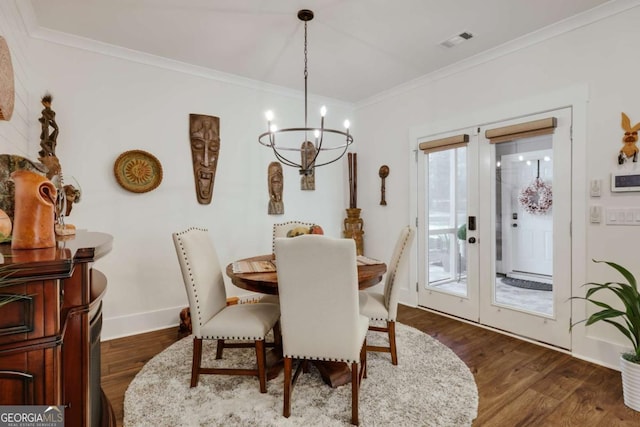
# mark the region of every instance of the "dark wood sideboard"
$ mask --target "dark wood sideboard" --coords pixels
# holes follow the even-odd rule
[[[102,326],[102,300],[108,284],[105,275],[93,267],[93,263],[111,251],[113,238],[105,233],[78,231],[76,235],[61,238],[54,248],[28,250],[12,250],[10,244],[0,244],[0,263],[16,269],[11,277],[20,282],[0,289],[0,296],[16,295],[17,299],[0,307],[0,405],[65,405],[65,425],[71,427],[115,426],[114,412],[100,386],[100,338]]]

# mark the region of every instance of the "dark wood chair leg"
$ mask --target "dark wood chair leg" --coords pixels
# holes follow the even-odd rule
[[[360,358],[362,366],[361,367],[361,377],[363,378],[367,378],[367,349],[366,340],[365,338],[361,351]]]
[[[284,359],[284,397],[283,416],[289,419],[291,411],[291,407],[292,369],[292,358],[286,357]]]
[[[393,365],[398,365],[397,352],[396,346],[395,327],[395,321],[387,321],[388,336],[390,347],[391,357]]]
[[[280,321],[276,322],[276,323],[273,328],[274,338],[274,343],[276,347],[277,348],[281,349],[282,347],[282,337],[281,332]]]
[[[192,367],[191,380],[190,387],[196,387],[198,383],[199,376],[201,363],[202,353],[202,338],[194,338],[193,343],[193,350]]]
[[[217,342],[216,355],[216,359],[221,359],[223,354],[224,347],[225,341],[224,339],[218,339]]]
[[[352,411],[351,424],[355,425],[359,425],[358,409],[359,393],[359,374],[358,363],[352,363],[351,369],[352,377]]]
[[[266,393],[267,389],[266,388],[266,351],[265,342],[262,340],[255,340],[255,346],[257,362],[258,370],[257,368],[261,394],[262,393]]]

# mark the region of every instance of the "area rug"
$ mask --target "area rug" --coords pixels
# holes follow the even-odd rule
[[[186,337],[160,353],[147,363],[130,384],[125,394],[124,409],[124,427],[159,426],[346,426],[350,425],[351,403],[351,384],[333,389],[326,385],[314,368],[299,378],[292,396],[292,413],[289,419],[282,416],[283,398],[283,374],[268,382],[266,395],[259,393],[258,378],[243,376],[200,375],[199,386],[189,388],[192,351],[192,337]],[[477,415],[478,393],[474,378],[467,366],[448,348],[421,331],[398,323],[396,329],[399,362],[397,366],[391,365],[389,353],[368,353],[368,377],[363,380],[360,391],[360,426],[470,426]],[[255,364],[254,349],[225,349],[223,360],[215,361],[215,342],[205,342],[203,350],[203,366],[236,367],[249,367]],[[386,344],[386,335],[369,331],[368,344]]]
[[[552,284],[548,283],[544,283],[530,280],[526,280],[508,277],[503,277],[499,280],[508,285],[517,287],[525,289],[545,291],[552,291]]]

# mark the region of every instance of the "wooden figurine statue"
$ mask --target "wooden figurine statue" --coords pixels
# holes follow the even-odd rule
[[[193,168],[196,190],[197,201],[201,204],[210,204],[212,197],[216,171],[220,147],[219,126],[220,119],[218,117],[198,114],[190,114],[190,139]]]
[[[65,223],[65,217],[70,214],[73,203],[80,201],[80,191],[76,189],[73,185],[64,185],[62,168],[56,154],[57,138],[59,131],[55,118],[56,113],[51,109],[52,99],[52,94],[45,94],[41,101],[44,108],[41,113],[41,117],[38,119],[41,124],[40,144],[39,159],[42,164],[46,166],[47,170],[46,177],[53,182],[57,191],[57,197],[54,208],[55,218],[55,233],[58,235],[70,235],[75,234],[75,226]],[[69,201],[66,196],[72,192],[75,196]]]
[[[388,166],[386,165],[382,165],[379,170],[379,176],[381,179],[381,198],[380,205],[386,206],[387,205],[386,198],[386,188],[385,181],[389,174],[390,170]]]
[[[268,208],[268,214],[273,215],[279,215],[284,214],[284,206],[282,198],[283,186],[283,173],[281,164],[278,162],[271,162],[268,167],[268,186],[270,198]]]
[[[301,163],[305,170],[310,168],[310,167],[314,162],[317,150],[312,142],[307,141],[302,144],[301,149]],[[301,175],[301,190],[315,190],[315,168],[311,168],[310,173]]]
[[[57,142],[57,138],[59,129],[55,120],[55,113],[51,108],[52,98],[51,94],[45,94],[42,99],[41,102],[44,107],[41,113],[42,115],[39,121],[41,124],[40,144],[42,149],[38,152],[41,158],[48,156],[55,156],[55,150]]]
[[[635,124],[632,128],[629,118],[623,111],[621,125],[625,132],[622,140],[623,146],[619,153],[618,160],[618,164],[622,166],[626,159],[633,159],[633,162],[637,162],[639,149],[636,144],[638,141],[638,130],[640,130],[640,123]]]

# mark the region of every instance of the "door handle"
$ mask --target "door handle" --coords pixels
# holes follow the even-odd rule
[[[476,229],[476,217],[474,216],[469,216],[468,219],[468,227],[467,227],[469,231],[475,231]]]
[[[469,237],[468,242],[472,244],[476,243],[476,238],[474,237]]]

